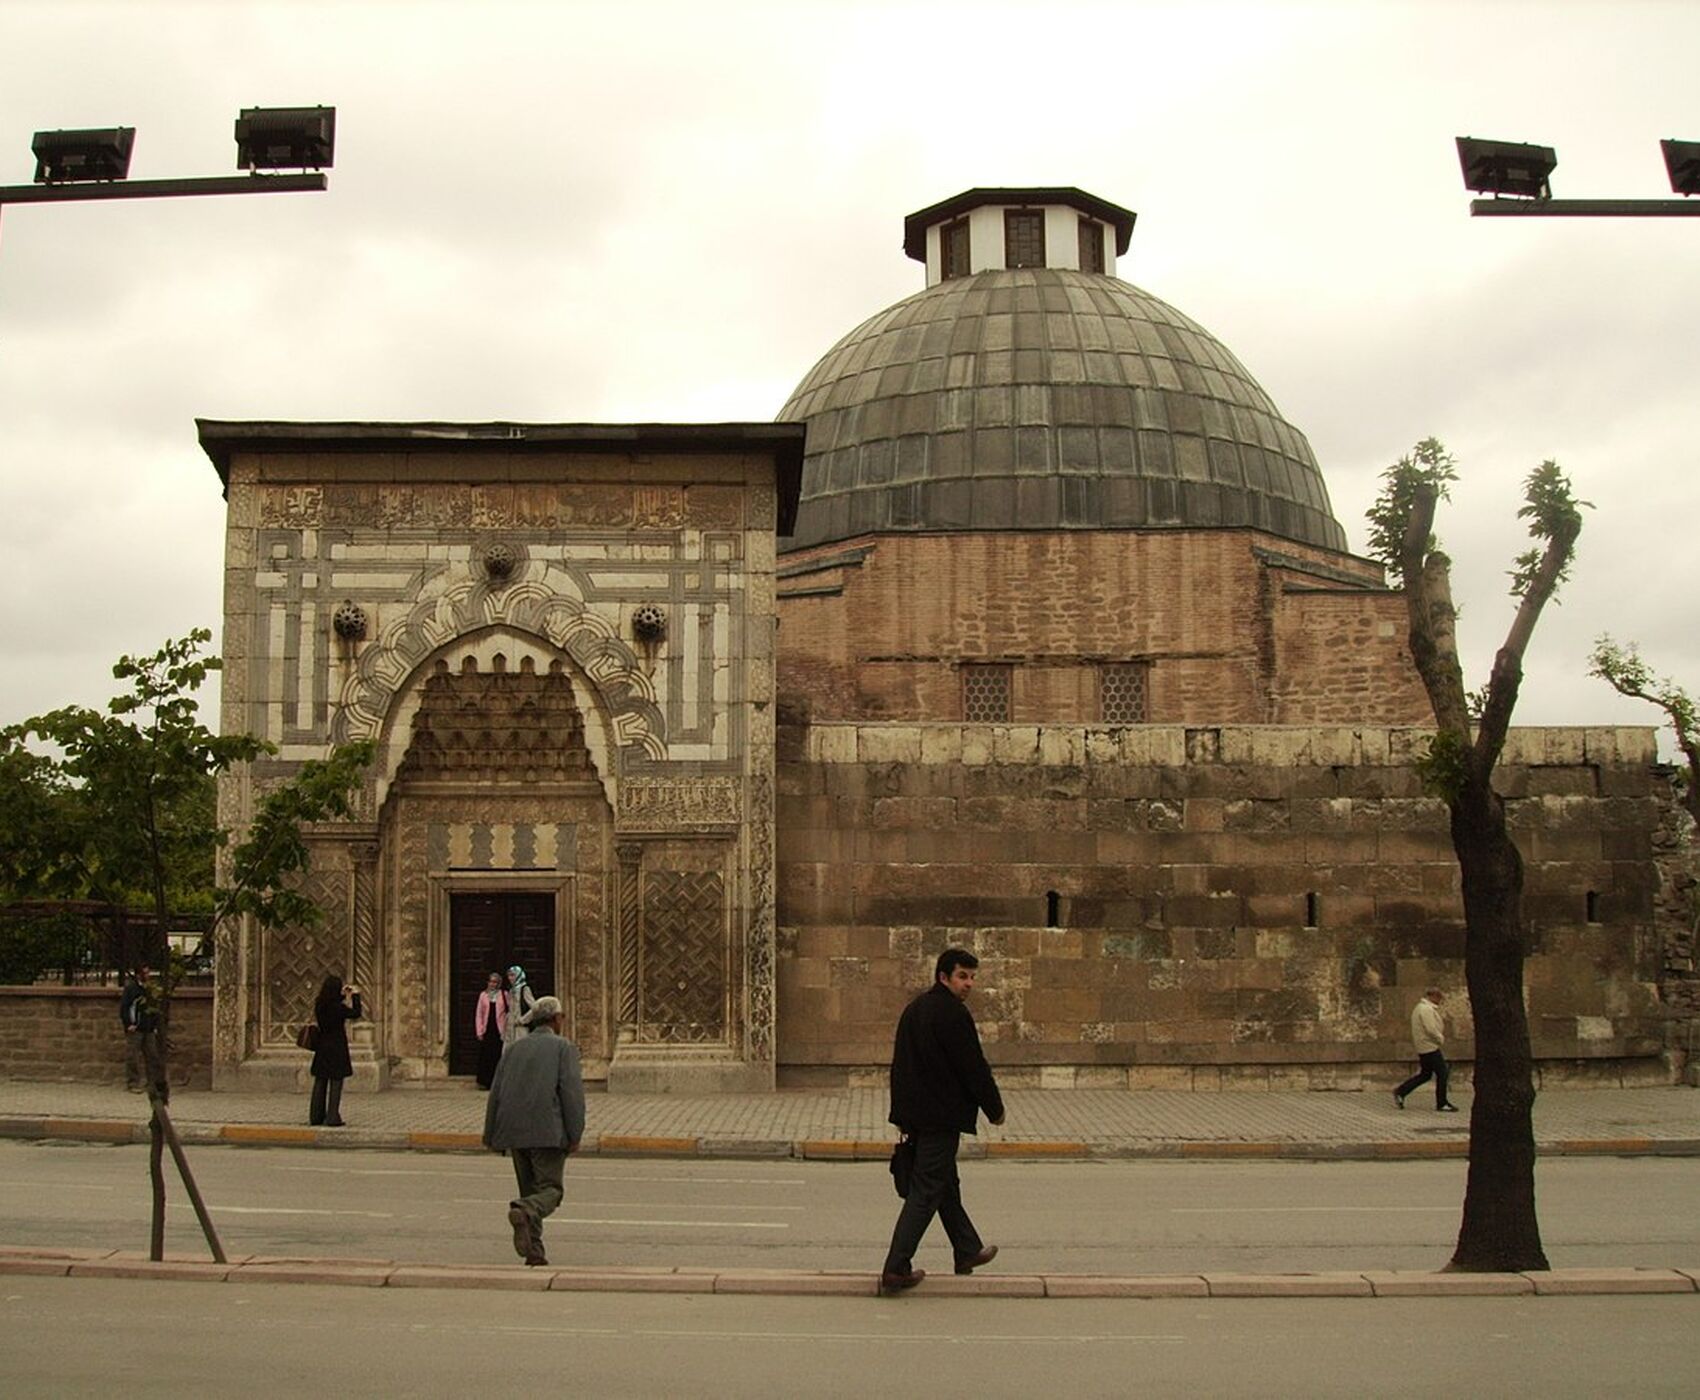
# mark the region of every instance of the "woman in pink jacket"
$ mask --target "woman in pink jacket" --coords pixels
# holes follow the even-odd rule
[[[509,998],[504,988],[501,972],[491,972],[485,990],[479,998],[475,1015],[475,1025],[479,1046],[476,1079],[480,1089],[490,1089],[502,1051],[509,1013]]]

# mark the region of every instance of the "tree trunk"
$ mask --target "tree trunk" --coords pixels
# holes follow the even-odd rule
[[[1465,972],[1475,1027],[1474,1088],[1471,1115],[1468,1176],[1462,1223],[1450,1269],[1475,1272],[1549,1269],[1541,1243],[1535,1203],[1532,1058],[1523,993],[1522,860],[1507,831],[1503,802],[1485,775],[1470,774],[1451,804],[1451,835],[1461,871],[1466,928]]]

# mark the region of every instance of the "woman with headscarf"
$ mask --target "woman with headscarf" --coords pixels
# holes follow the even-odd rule
[[[479,1047],[475,1081],[481,1089],[489,1089],[500,1059],[509,1019],[509,1001],[501,973],[493,971],[489,975],[486,988],[479,998],[475,1016],[475,1026]]]
[[[510,1045],[525,1037],[530,1032],[525,1020],[538,999],[527,981],[523,967],[515,965],[507,969],[509,1003],[504,1042]]]
[[[362,1016],[360,990],[334,973],[324,979],[315,1004],[314,1013],[319,1032],[311,1066],[314,1082],[310,1105],[310,1126],[344,1127],[340,1111],[343,1082],[353,1072],[345,1022]]]

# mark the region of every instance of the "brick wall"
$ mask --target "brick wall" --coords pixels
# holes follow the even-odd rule
[[[896,535],[788,554],[781,564],[779,649],[780,689],[789,710],[819,720],[961,720],[960,667],[967,662],[1008,662],[1015,666],[1012,723],[1085,724],[1099,721],[1096,663],[1137,659],[1151,664],[1148,719],[1164,723],[1413,723],[1428,717],[1427,704],[1404,649],[1403,599],[1383,589],[1380,566],[1350,556],[1294,545],[1244,529]]]
[[[0,1077],[119,1084],[124,1083],[124,1033],[117,1017],[118,987],[34,986],[0,986]],[[174,1085],[204,1089],[211,1085],[211,988],[183,987],[172,998],[170,1071]]]
[[[1403,729],[815,725],[784,736],[779,813],[779,1059],[784,1081],[837,1083],[878,1076],[889,1057],[891,1028],[907,996],[927,985],[936,952],[957,943],[983,958],[976,1012],[989,1053],[1013,1083],[1268,1085],[1352,1085],[1392,1079],[1409,1062],[1409,1010],[1429,983],[1445,988],[1456,1057],[1471,1056],[1458,877],[1443,804],[1422,794],[1409,763],[1427,734]],[[1528,992],[1534,1049],[1548,1078],[1663,1074],[1652,838],[1665,804],[1652,787],[1650,729],[1514,730],[1500,778],[1527,867]]]

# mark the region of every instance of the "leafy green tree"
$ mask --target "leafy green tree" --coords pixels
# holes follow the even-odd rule
[[[127,892],[144,891],[161,931],[167,927],[173,893],[195,890],[230,835],[217,824],[212,788],[216,775],[273,751],[266,741],[249,735],[215,735],[200,723],[195,693],[220,661],[200,654],[211,633],[199,628],[148,657],[121,657],[113,673],[129,686],[103,712],[72,706],[26,721],[7,732],[0,762],[0,834],[35,823],[28,847],[5,872],[21,888],[62,889],[79,882],[100,899],[121,900]],[[347,817],[372,747],[359,744],[335,749],[327,759],[304,764],[291,781],[265,797],[227,863],[228,883],[211,892],[212,922],[201,949],[206,952],[224,924],[243,915],[266,924],[313,922],[320,911],[291,886],[309,862],[301,824]],[[152,1258],[163,1256],[164,1200],[162,1149],[169,1145],[216,1258],[224,1257],[167,1113],[170,1000],[184,963],[166,959],[143,1037],[151,1110]],[[25,747],[31,739],[55,751],[44,757]]]
[[[1432,533],[1436,510],[1456,478],[1456,461],[1436,439],[1426,439],[1383,473],[1383,488],[1370,513],[1370,552],[1381,559],[1406,598],[1409,648],[1429,699],[1438,729],[1420,769],[1426,786],[1448,804],[1452,844],[1460,867],[1466,929],[1465,972],[1476,1038],[1468,1175],[1461,1228],[1450,1268],[1471,1271],[1548,1269],[1541,1241],[1534,1192],[1533,1062],[1522,990],[1527,941],[1522,909],[1523,861],[1507,830],[1505,804],[1491,783],[1521,684],[1523,659],[1541,612],[1566,578],[1587,503],[1576,500],[1566,475],[1549,459],[1527,475],[1520,515],[1535,545],[1516,559],[1510,580],[1518,608],[1476,706],[1466,691],[1458,650],[1449,561]]]
[[[1700,713],[1689,694],[1670,678],[1656,675],[1641,656],[1636,642],[1621,647],[1608,633],[1598,639],[1590,656],[1590,673],[1607,681],[1621,694],[1653,703],[1663,711],[1686,761],[1682,798],[1685,809],[1700,824]]]

